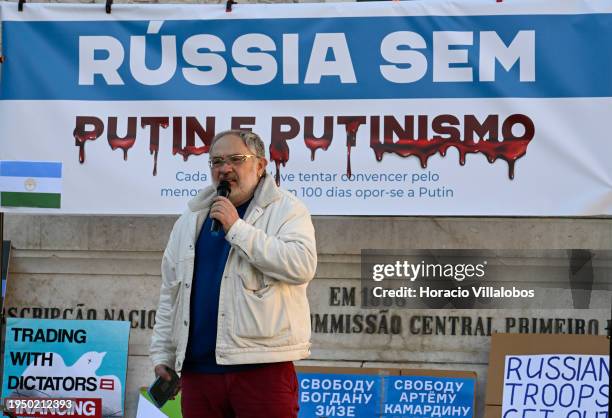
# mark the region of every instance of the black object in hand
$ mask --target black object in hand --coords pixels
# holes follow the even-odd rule
[[[220,182],[217,188],[217,196],[227,197],[231,194],[231,189],[228,181],[225,180]],[[211,226],[211,231],[215,236],[220,232],[222,228],[222,224],[217,219],[213,219]]]
[[[160,409],[170,398],[174,396],[177,387],[179,383],[179,377],[174,370],[167,368],[166,369],[171,376],[171,380],[168,381],[159,376],[148,389],[147,391],[154,403]]]

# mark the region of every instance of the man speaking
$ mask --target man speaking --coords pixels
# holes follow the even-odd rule
[[[298,384],[292,361],[306,358],[310,352],[310,315],[306,292],[307,284],[314,276],[317,260],[313,224],[305,205],[290,193],[278,188],[271,176],[267,175],[264,145],[259,136],[248,131],[232,130],[219,133],[213,139],[208,153],[213,185],[201,191],[188,205],[188,209],[175,223],[163,256],[160,297],[150,351],[156,375],[171,380],[167,368],[181,370],[182,411],[184,418],[297,418],[298,404]]]

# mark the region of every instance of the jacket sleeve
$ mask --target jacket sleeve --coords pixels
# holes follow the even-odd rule
[[[241,219],[237,220],[227,233],[226,238],[239,254],[265,275],[284,282],[297,285],[306,283],[314,277],[317,261],[317,256],[314,229],[309,212],[301,202],[291,199],[291,205],[286,205],[279,215],[283,218],[277,233],[273,235],[248,223]]]
[[[175,365],[176,348],[172,342],[172,312],[175,307],[178,290],[176,275],[176,268],[175,255],[172,248],[174,241],[174,227],[162,258],[161,271],[162,281],[158,306],[156,313],[155,322],[151,339],[150,350],[150,358],[154,366],[162,364],[174,369]]]

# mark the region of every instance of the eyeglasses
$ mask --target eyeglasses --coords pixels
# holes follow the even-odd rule
[[[210,168],[218,168],[222,166],[226,163],[232,166],[238,166],[245,162],[248,159],[252,157],[258,157],[257,155],[251,154],[235,154],[222,157],[214,157],[209,159],[208,163]]]

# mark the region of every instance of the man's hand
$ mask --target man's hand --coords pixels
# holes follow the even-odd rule
[[[229,199],[221,196],[214,197],[213,203],[211,207],[209,216],[214,219],[218,220],[222,225],[225,232],[227,233],[231,227],[239,218],[239,216],[235,206],[231,202]]]
[[[169,382],[173,379],[172,378],[168,370],[168,366],[161,364],[155,366],[154,371],[155,375],[160,377],[165,380]],[[180,378],[179,381],[175,391],[171,399],[174,399],[180,390]]]

